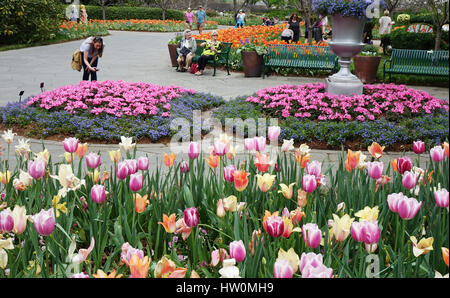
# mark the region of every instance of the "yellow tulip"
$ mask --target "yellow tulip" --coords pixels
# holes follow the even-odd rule
[[[120,149],[116,151],[109,151],[109,156],[111,160],[113,163],[117,163],[120,159],[121,154]]]
[[[355,212],[355,216],[360,218],[360,221],[377,221],[379,213],[378,206],[375,206],[373,209],[367,206],[362,210],[361,210],[356,213]]]
[[[281,190],[277,192],[279,193],[282,193],[286,199],[291,199],[293,195],[293,186],[297,183],[292,183],[288,186],[285,184],[280,184]]]
[[[354,221],[354,218],[349,218],[351,217],[347,214],[346,214],[340,218],[335,214],[333,214],[333,221],[332,230],[331,228],[330,234],[334,235],[335,239],[340,242],[344,241],[350,233],[350,229],[353,221]]]
[[[295,252],[293,248],[291,248],[286,252],[281,247],[278,253],[278,257],[276,260],[276,261],[281,260],[285,260],[289,261],[289,264],[292,269],[293,273],[294,273],[298,270],[300,261],[299,257]]]
[[[133,197],[134,199],[135,207],[135,211],[138,213],[143,213],[145,210],[148,203],[149,205],[148,196],[148,195],[141,196],[141,195],[136,193]]]
[[[229,212],[233,212],[236,211],[237,207],[237,197],[233,195],[232,195],[228,197],[224,199],[223,198],[223,203],[225,211]]]
[[[168,278],[173,271],[175,271],[176,267],[175,263],[171,260],[169,259],[165,256],[162,257],[162,258],[157,264],[154,271],[154,277],[157,278]]]
[[[9,171],[4,172],[6,173],[0,172],[0,182],[5,185],[10,181],[11,177],[11,172]]]
[[[433,251],[433,246],[434,238],[432,237],[427,238],[423,238],[418,242],[417,243],[417,238],[411,235],[410,240],[412,241],[413,245],[413,253],[415,257],[417,257],[421,255],[425,255],[431,251],[432,249]]]
[[[262,192],[267,192],[272,186],[276,177],[276,175],[271,175],[267,173],[263,174],[262,176],[258,174],[256,175],[257,179],[257,183],[259,187]]]

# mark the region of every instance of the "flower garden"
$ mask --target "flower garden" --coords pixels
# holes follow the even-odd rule
[[[170,20],[137,20],[132,19],[128,20],[90,20],[90,23],[97,24],[104,26],[109,30],[134,31],[159,32],[183,32],[186,28],[186,24],[184,21]],[[212,30],[218,28],[218,23],[214,21],[207,21],[204,26],[204,30]]]

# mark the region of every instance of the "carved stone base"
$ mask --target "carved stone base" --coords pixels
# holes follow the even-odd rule
[[[348,78],[350,79],[338,79],[332,78],[328,77],[330,78],[326,78],[326,89],[328,93],[337,95],[341,95],[345,94],[350,96],[354,94],[359,95],[361,95],[363,91],[363,84],[360,80],[356,78],[357,79]]]

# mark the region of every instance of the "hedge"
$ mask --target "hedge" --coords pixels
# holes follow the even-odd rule
[[[106,7],[106,19],[109,20],[132,19],[162,19],[162,9],[158,8],[138,7],[126,7],[123,6],[119,7]],[[89,19],[103,19],[102,10],[101,6],[86,6],[86,10]],[[185,20],[184,12],[180,11],[172,10],[166,10],[166,19],[177,20]]]
[[[385,49],[390,44],[392,48],[401,49],[431,50],[434,49],[435,41],[435,33],[419,33],[407,32],[405,28],[393,30],[390,34],[381,35],[381,41]],[[449,32],[442,32],[441,45],[441,50],[449,50]]]

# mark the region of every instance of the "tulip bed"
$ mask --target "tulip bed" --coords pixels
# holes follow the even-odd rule
[[[44,92],[27,100],[24,108],[18,103],[12,103],[0,108],[1,122],[8,127],[26,128],[28,137],[45,138],[54,135],[73,135],[86,140],[120,140],[121,135],[132,136],[138,139],[146,138],[155,141],[171,136],[170,124],[173,119],[179,117],[191,119],[193,110],[207,110],[218,106],[223,103],[223,99],[209,94],[205,94],[175,86],[161,86],[145,83],[129,83],[121,81],[114,81],[92,82],[85,81],[76,85],[64,86],[54,90]]]
[[[63,35],[65,39],[70,40],[78,39],[82,38],[86,38],[90,36],[101,36],[110,34],[107,27],[101,24],[95,23],[90,23],[92,22],[86,24],[66,21],[60,25],[60,29],[59,34]]]
[[[121,147],[108,153],[115,166],[108,169],[100,165],[109,157],[87,152],[87,144],[82,144],[75,138],[66,138],[61,145],[66,152],[66,159],[61,160],[45,151],[32,153],[27,141],[21,139],[15,149],[17,167],[9,169],[7,160],[1,160],[0,255],[0,277],[215,277],[303,277],[434,277],[448,274],[448,254],[449,158],[448,143],[427,150],[422,142],[414,142],[414,151],[427,161],[423,170],[415,166],[419,156],[404,156],[387,164],[379,161],[385,148],[375,143],[369,147],[371,162],[361,152],[343,151],[338,163],[324,170],[320,162],[311,160],[308,146],[303,144],[297,149],[287,140],[281,148],[268,146],[266,137],[247,139],[245,143],[248,153],[242,161],[232,153],[229,136],[221,135],[207,158],[202,154],[198,143],[190,143],[186,160],[164,153],[163,163],[150,171],[147,156],[136,156],[136,145],[131,138],[122,137]],[[280,127],[269,127],[268,134],[270,142],[279,139]],[[8,130],[2,135],[9,151],[14,134]]]
[[[280,121],[281,133],[280,139],[292,139],[297,142],[320,142],[325,143],[332,148],[338,148],[348,142],[364,147],[373,142],[382,143],[391,148],[397,144],[407,144],[421,138],[430,146],[448,139],[449,111],[448,101],[437,99],[424,92],[410,89],[403,85],[388,84],[372,85],[365,85],[363,96],[336,96],[325,93],[325,84],[319,83],[295,86],[287,85],[264,89],[249,97],[241,97],[225,103],[213,115],[224,123],[226,118],[254,119],[275,117]]]
[[[158,32],[178,32],[186,30],[186,24],[184,21],[170,20],[139,20],[131,19],[129,20],[90,20],[90,23],[94,24],[98,24],[104,26],[110,30],[135,31]],[[207,21],[204,26],[204,30],[212,30],[218,28],[218,23],[213,21]]]

